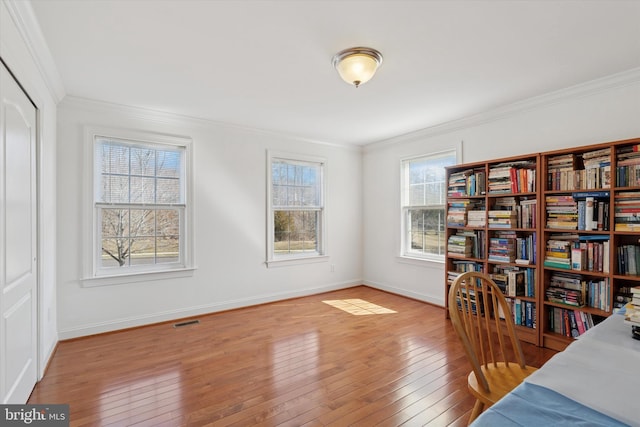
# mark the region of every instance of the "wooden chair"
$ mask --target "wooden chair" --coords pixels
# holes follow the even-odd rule
[[[525,365],[524,357],[516,332],[510,308],[501,290],[491,278],[485,274],[477,272],[466,272],[457,277],[450,288],[448,298],[448,308],[451,320],[473,369],[468,376],[468,389],[477,399],[469,419],[469,424],[485,410],[513,389],[538,368]]]

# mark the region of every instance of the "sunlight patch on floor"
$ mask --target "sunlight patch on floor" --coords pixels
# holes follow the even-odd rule
[[[330,305],[353,315],[367,315],[386,314],[397,313],[396,311],[379,306],[361,299],[344,299],[342,300],[325,300],[323,303]]]

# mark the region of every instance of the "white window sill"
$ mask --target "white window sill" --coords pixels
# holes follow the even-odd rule
[[[84,278],[82,280],[82,287],[92,287],[114,285],[118,285],[138,282],[153,281],[157,280],[178,278],[191,277],[196,269],[196,267],[187,267],[189,268],[184,268],[168,270],[139,272],[105,276],[100,276]]]
[[[397,256],[397,262],[401,263],[419,266],[423,267],[440,265],[444,265],[444,259],[441,260],[437,259],[429,258],[413,257],[405,255]]]
[[[324,262],[328,262],[329,258],[327,255],[315,255],[317,256],[276,259],[267,260],[265,264],[266,264],[268,268],[284,267],[289,266],[307,264],[317,263]]]

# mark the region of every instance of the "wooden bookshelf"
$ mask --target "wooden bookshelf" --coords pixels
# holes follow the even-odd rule
[[[539,201],[538,197],[539,179],[539,156],[535,154],[476,163],[447,167],[448,196],[447,201],[447,242],[445,299],[448,299],[448,288],[458,274],[472,270],[486,272],[502,287],[508,300],[512,305],[512,311],[520,339],[530,343],[539,344],[537,307],[538,271],[537,255],[538,247]],[[478,184],[479,179],[485,179],[484,184]]]
[[[514,303],[519,301],[518,333],[521,340],[561,351],[578,336],[622,306],[630,296],[629,288],[640,284],[640,138],[624,140],[447,167],[448,182],[445,273],[445,296],[447,300],[449,285],[459,273],[472,269],[482,271],[492,276]],[[522,281],[523,274],[527,278],[523,296],[522,286],[514,291],[509,281]]]
[[[541,266],[542,276],[540,291],[542,303],[540,345],[561,351],[575,338],[611,314],[623,302],[626,289],[640,282],[640,247],[637,242],[640,237],[640,139],[631,139],[549,152],[540,154],[544,188],[542,195],[542,232],[545,254]],[[569,254],[558,255],[563,245],[568,245]],[[568,297],[562,294],[567,288],[573,288]]]

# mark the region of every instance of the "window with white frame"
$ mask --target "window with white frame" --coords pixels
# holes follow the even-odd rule
[[[445,228],[446,198],[447,186],[445,180],[445,167],[456,164],[456,151],[452,150],[403,160],[401,165],[402,175],[402,227],[403,231],[402,242],[402,255],[405,256],[436,260],[443,260],[446,244]]]
[[[94,227],[93,250],[93,277],[110,276],[183,269],[190,266],[187,251],[189,237],[186,226],[188,205],[187,188],[187,146],[176,143],[160,143],[93,135],[93,216]]]
[[[324,163],[322,159],[299,158],[299,156],[282,156],[273,154],[269,156],[270,173],[268,177],[269,197],[269,235],[268,262],[282,260],[317,257],[324,255],[324,239],[323,235],[325,211],[324,206]]]

